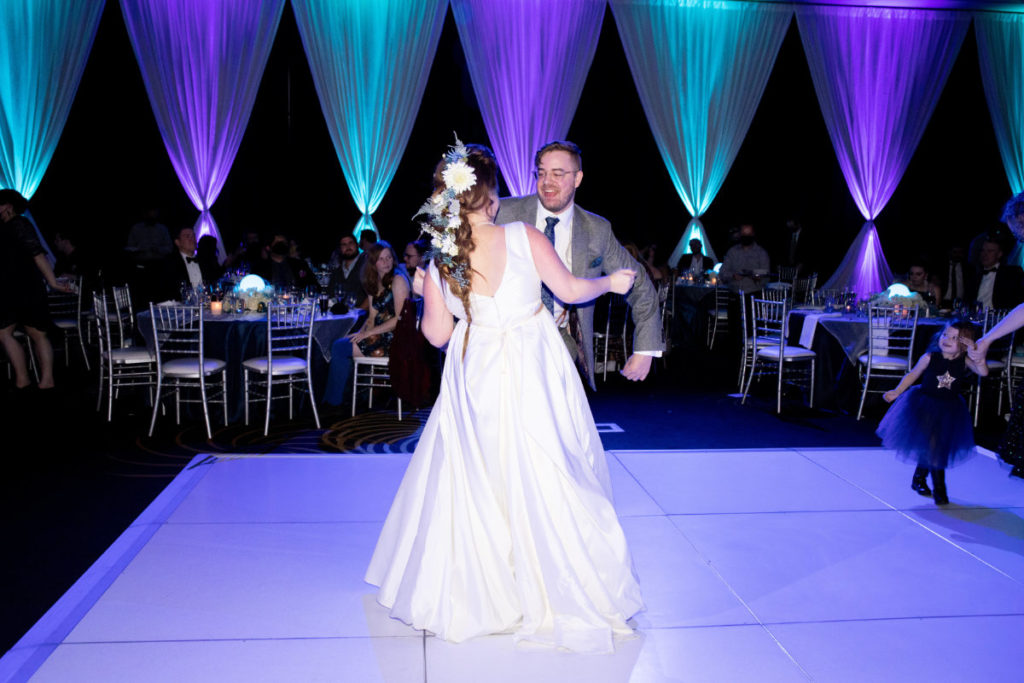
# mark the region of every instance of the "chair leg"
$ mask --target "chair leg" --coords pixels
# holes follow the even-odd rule
[[[112,405],[115,397],[114,386],[114,367],[110,366],[108,369],[108,396],[107,394],[108,411],[107,418],[108,422],[112,422]],[[101,373],[103,366],[101,360]]]
[[[97,402],[96,411],[99,412],[102,406],[102,402],[104,385],[104,365],[102,358],[100,359],[99,374],[99,383],[97,395]]]
[[[353,380],[352,395],[352,399],[351,416],[354,417],[356,413],[356,404],[359,373],[359,363],[354,363],[352,382]]]
[[[782,384],[784,364],[783,359],[784,355],[783,352],[783,347],[780,346],[780,358],[777,371],[777,414],[781,414]]]
[[[267,436],[269,429],[269,425],[272,397],[272,377],[268,371],[266,378],[266,384],[265,389],[266,393],[265,410],[265,415],[264,436]]]
[[[212,440],[212,432],[210,424],[208,409],[207,396],[205,377],[201,371],[200,376],[200,391],[204,417],[204,421],[206,428],[208,439]]]
[[[162,378],[158,374],[156,378],[155,395],[153,402],[153,410],[151,418],[151,423],[149,429],[148,436],[151,437],[153,432],[158,411],[161,404],[160,395],[162,384]]]
[[[748,375],[746,378],[746,386],[743,390],[743,396],[741,401],[741,405],[745,404],[746,399],[748,395],[756,369],[757,363],[757,357],[755,353]]]
[[[811,363],[810,385],[809,394],[809,407],[812,408],[814,407],[814,399],[815,377],[815,359],[812,358]]]
[[[221,372],[221,391],[222,395],[223,417],[224,426],[227,427],[229,422],[228,409],[228,400],[226,376],[226,366]]]
[[[861,419],[869,384],[870,378],[870,367],[865,372],[863,383],[862,392],[857,415],[857,421]]]
[[[78,336],[85,366],[87,371],[91,371],[90,363],[88,358],[88,354],[86,349],[84,336],[82,335],[79,329]]]
[[[248,368],[243,368],[243,382],[244,404],[244,410],[243,414],[244,418],[244,425],[249,426],[249,404],[250,400],[249,373]]]
[[[316,427],[320,430],[321,426],[318,414],[312,382],[311,373],[307,371],[307,383],[310,401]]]
[[[401,398],[397,398],[398,412],[398,420],[401,421],[402,419],[402,402]]]

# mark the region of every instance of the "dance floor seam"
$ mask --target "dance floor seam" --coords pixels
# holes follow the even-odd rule
[[[609,451],[608,465],[618,510],[648,608],[633,618],[639,637],[619,642],[614,656],[594,657],[516,648],[507,634],[450,644],[390,618],[361,579],[409,454],[286,453],[196,456],[130,527],[0,662],[0,681],[106,681],[331,680],[457,683],[483,681],[705,681],[1018,680],[1024,617],[1024,488],[988,457],[975,458],[947,475],[953,504],[942,509],[909,489],[911,468],[880,448],[779,448],[769,449]],[[921,657],[921,642],[929,643],[929,656]]]

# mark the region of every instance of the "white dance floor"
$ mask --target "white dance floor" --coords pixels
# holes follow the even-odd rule
[[[589,656],[514,647],[510,637],[494,636],[452,646],[390,619],[361,578],[408,455],[286,455],[198,457],[0,662],[0,681],[306,681],[479,682],[842,681],[1021,681],[1024,669],[1024,484],[1009,479],[993,459],[980,455],[947,475],[952,506],[941,510],[909,489],[912,468],[880,449],[784,449],[712,451],[617,451],[609,454],[618,510],[633,551],[648,610],[635,618],[639,636],[619,644],[615,655]]]

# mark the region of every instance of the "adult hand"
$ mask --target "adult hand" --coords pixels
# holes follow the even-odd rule
[[[976,343],[969,340],[964,340],[963,343],[965,347],[968,358],[977,366],[984,365],[986,362],[987,348],[983,349],[979,343]]]
[[[421,297],[423,296],[424,281],[425,275],[425,270],[421,267],[417,267],[414,276],[412,286],[413,293]]]
[[[620,373],[626,378],[632,381],[641,381],[645,379],[649,372],[652,364],[653,356],[642,354],[637,354],[633,353],[627,360]]]
[[[636,271],[631,269],[622,269],[613,273],[609,276],[610,282],[609,288],[611,292],[618,294],[626,294],[632,287],[636,277]]]
[[[984,359],[987,355],[991,341],[983,337],[983,338],[974,343],[974,348],[980,355]],[[969,351],[968,356],[973,360],[975,359],[971,356]]]
[[[349,340],[354,344],[355,344],[363,340],[370,335],[366,332],[361,331],[356,333],[349,336]]]
[[[883,400],[888,403],[892,403],[899,395],[895,390],[891,390],[883,393]]]

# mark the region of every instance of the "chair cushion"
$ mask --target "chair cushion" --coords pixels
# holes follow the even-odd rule
[[[273,364],[273,375],[287,375],[305,372],[307,367],[306,360],[290,356],[274,357]],[[259,357],[246,360],[243,362],[243,366],[248,369],[266,375],[268,364],[266,357]]]
[[[151,363],[155,361],[155,356],[150,350],[144,347],[131,347],[127,348],[117,348],[103,355],[110,359],[113,363],[128,364],[134,364]]]
[[[1005,369],[1006,365],[1005,361],[993,359],[986,359],[987,367],[991,370],[1000,370]]]
[[[816,357],[816,353],[812,350],[797,346],[786,346],[782,347],[776,345],[772,346],[765,346],[758,349],[757,355],[763,358],[768,358],[777,360],[779,358],[780,348],[785,360],[797,360],[812,359]]]
[[[889,370],[909,369],[909,362],[907,358],[896,356],[874,355],[871,359],[871,364],[873,368]],[[868,365],[869,354],[861,354],[858,359],[861,364]]]
[[[198,358],[178,358],[170,361],[162,365],[162,371],[164,375],[176,377],[199,377],[199,362]],[[224,361],[216,359],[206,358],[204,361],[204,375],[211,375],[224,369],[226,365]]]
[[[371,357],[362,356],[358,357],[354,357],[353,360],[354,364],[386,366],[389,364],[389,357]],[[595,337],[599,336],[603,337],[603,334],[595,333]]]
[[[76,319],[72,318],[53,318],[52,321],[54,326],[62,330],[71,329],[77,328],[77,323]]]

